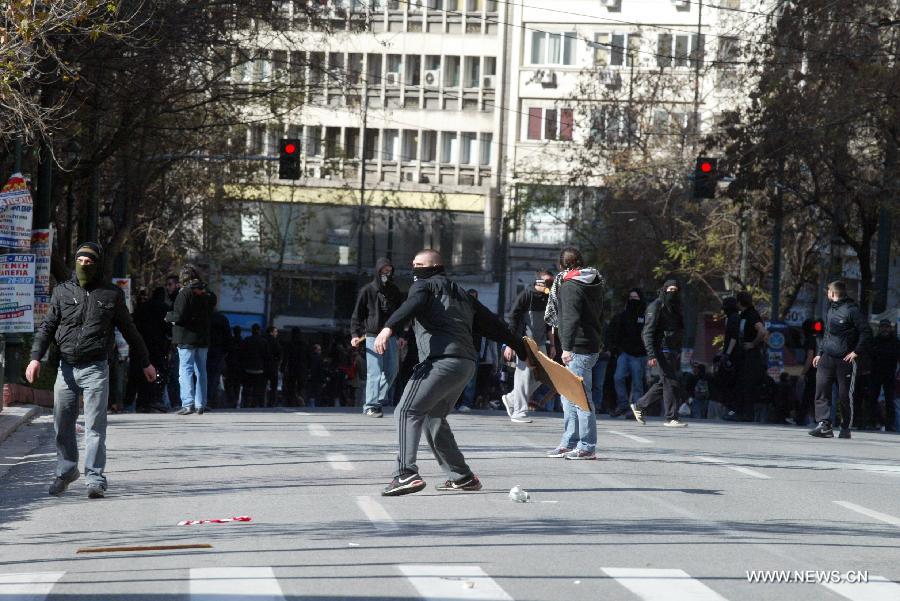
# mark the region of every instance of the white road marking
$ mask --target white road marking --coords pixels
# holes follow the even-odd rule
[[[900,528],[900,518],[899,518],[860,506],[850,502],[844,501],[832,501],[836,504],[850,510],[892,525]]]
[[[190,568],[190,599],[197,601],[223,601],[235,599],[251,598],[255,601],[284,601],[285,597],[271,567],[227,567],[223,568]]]
[[[399,569],[415,588],[422,599],[436,601],[465,600],[514,601],[511,597],[489,576],[478,566],[448,565],[398,565]]]
[[[373,524],[376,528],[383,529],[394,529],[398,527],[395,521],[385,509],[385,508],[368,496],[358,496],[356,499],[357,504],[366,516]]]
[[[0,599],[7,601],[42,601],[48,597],[56,583],[61,579],[65,572],[47,572],[43,573],[22,573],[0,574]]]
[[[309,433],[313,436],[324,437],[330,436],[330,432],[326,429],[324,425],[317,423],[309,423],[308,426]]]
[[[726,601],[726,599],[682,570],[678,569],[620,568],[605,568],[601,569],[624,587],[645,601]]]
[[[697,459],[711,463],[718,464],[740,473],[761,479],[771,479],[771,477],[762,473],[745,467],[732,465],[726,461],[721,459],[710,457],[701,456]]]
[[[331,454],[327,456],[327,460],[331,465],[333,469],[340,471],[353,471],[354,467],[347,456],[341,453],[337,453],[335,454]]]
[[[653,444],[653,441],[642,437],[625,433],[619,431],[611,430],[607,430],[609,433],[623,437],[632,440],[636,442],[648,444]]]
[[[870,576],[867,583],[852,583],[822,584],[826,587],[836,593],[852,601],[895,601],[900,598],[900,585],[885,578],[880,576]]]

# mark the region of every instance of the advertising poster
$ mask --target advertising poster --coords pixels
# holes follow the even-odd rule
[[[15,249],[30,250],[32,238],[32,227],[33,205],[31,195],[24,178],[19,172],[12,175],[5,185],[0,190],[0,246]]]
[[[53,240],[53,229],[42,229],[32,231],[31,250],[35,257],[35,275],[34,328],[38,329],[49,309],[51,291],[50,286],[50,265]]]
[[[784,357],[787,327],[786,323],[778,321],[768,322],[769,338],[768,337],[767,363],[767,371],[768,375],[777,381],[780,375],[784,370]]]
[[[30,333],[34,331],[34,318],[35,256],[31,254],[5,254],[0,256],[0,333]]]

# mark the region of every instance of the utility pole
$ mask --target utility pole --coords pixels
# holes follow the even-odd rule
[[[778,157],[777,178],[775,185],[774,229],[773,236],[773,269],[770,318],[773,322],[780,317],[780,288],[782,271],[783,213],[782,183],[784,176],[784,157]]]
[[[750,209],[747,204],[742,202],[740,210],[740,241],[741,249],[739,275],[742,287],[744,287],[748,278],[749,260],[750,222]]]
[[[362,263],[363,243],[363,229],[365,221],[365,209],[366,201],[365,197],[366,189],[366,135],[368,100],[368,89],[365,85],[362,91],[363,96],[361,136],[360,176],[359,199],[357,233],[357,284],[361,286],[363,279]]]
[[[701,59],[703,55],[700,50],[702,37],[702,23],[703,1],[699,0],[697,3],[698,7],[697,36],[696,45],[693,49],[692,53],[694,62],[694,70],[695,80],[694,84],[693,117],[693,126],[696,131],[693,132],[693,146],[696,146],[699,136],[700,120],[699,99]],[[705,44],[702,49],[705,51]]]

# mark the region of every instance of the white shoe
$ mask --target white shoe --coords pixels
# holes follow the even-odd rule
[[[637,408],[636,404],[633,403],[629,404],[636,421],[641,425],[646,425],[646,421],[643,416],[643,411]]]
[[[507,398],[507,395],[502,395],[501,400],[509,416],[512,418],[513,413],[513,409],[510,402]]]
[[[461,405],[458,410],[461,413],[469,413],[472,411],[469,407],[465,405]]]
[[[533,420],[527,417],[512,417],[511,416],[510,421],[514,423],[519,423],[524,424],[533,423]]]
[[[671,419],[673,420],[668,420],[664,422],[664,426],[669,427],[687,427],[688,424],[677,419]]]

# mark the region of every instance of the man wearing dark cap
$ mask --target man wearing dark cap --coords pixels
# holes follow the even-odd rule
[[[444,274],[443,258],[437,251],[425,249],[419,252],[412,261],[414,280],[405,302],[393,313],[375,340],[375,352],[384,353],[391,337],[413,319],[419,360],[395,412],[399,438],[399,450],[393,480],[382,492],[382,496],[398,496],[421,491],[427,485],[419,475],[416,463],[417,451],[423,431],[435,457],[449,479],[436,490],[457,491],[476,491],[482,488],[481,482],[468,466],[458,447],[446,418],[475,371],[478,356],[473,343],[473,329],[486,338],[506,344],[515,350],[519,358],[526,358],[523,340],[513,335],[505,323]]]
[[[108,354],[114,343],[114,331],[117,327],[129,344],[132,360],[140,365],[147,380],[151,382],[156,380],[156,370],[149,362],[148,351],[128,312],[123,291],[102,278],[102,250],[98,243],[87,242],[76,251],[75,277],[54,287],[48,313],[35,336],[25,378],[32,383],[39,377],[42,358],[53,340],[59,348],[61,359],[54,389],[54,418],[57,452],[56,478],[49,489],[49,495],[60,496],[72,482],[79,477],[76,423],[79,411],[79,395],[83,395],[85,420],[85,471],[89,499],[103,498],[107,487],[107,480],[105,476],[107,409],[109,386]]]
[[[659,369],[660,379],[640,398],[630,406],[637,422],[643,425],[647,424],[642,413],[649,407],[662,399],[664,406],[665,426],[674,427],[683,427],[688,425],[678,419],[678,399],[680,351],[682,347],[684,324],[680,295],[680,286],[676,280],[670,279],[665,282],[657,298],[647,308],[642,336],[648,359],[648,367]]]

